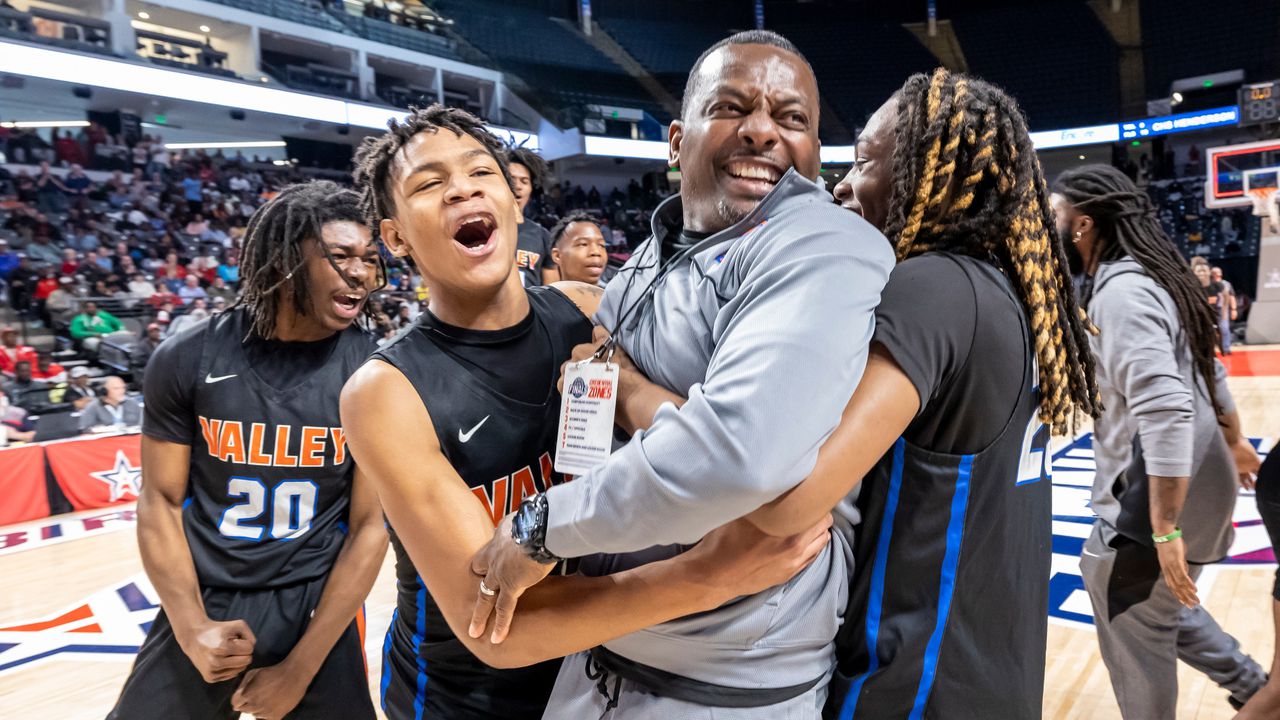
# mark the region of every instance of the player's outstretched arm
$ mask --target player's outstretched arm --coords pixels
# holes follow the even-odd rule
[[[800,485],[745,517],[763,532],[779,536],[789,535],[827,513],[860,482],[908,426],[919,410],[920,402],[916,388],[882,345],[873,343],[864,374],[842,416],[840,424],[820,449],[814,470]]]
[[[783,582],[807,565],[825,545],[829,534],[821,523],[802,536],[781,540],[769,538],[744,522],[725,527],[683,556],[607,577],[551,577],[523,593],[520,613],[502,644],[493,644],[492,637],[472,638],[468,631],[480,578],[470,570],[472,556],[493,536],[492,520],[442,453],[427,410],[409,381],[393,366],[373,360],[352,376],[342,395],[342,418],[350,450],[376,487],[383,509],[456,636],[481,660],[495,667],[523,666],[584,650],[630,632],[696,612],[710,610],[731,599]]]
[[[243,671],[251,660],[255,639],[248,625],[242,619],[216,623],[206,615],[190,549],[183,529],[182,508],[187,492],[191,447],[143,435],[141,442],[143,483],[137,507],[139,548],[144,567],[159,596],[178,643],[206,681],[212,683],[232,679]]]
[[[357,466],[352,483],[348,535],[333,567],[306,631],[284,661],[276,665],[249,671],[232,699],[234,709],[263,718],[282,718],[295,708],[335,644],[347,629],[370,591],[386,554],[388,539],[376,491],[367,477]]]

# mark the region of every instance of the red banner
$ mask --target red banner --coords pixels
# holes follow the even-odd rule
[[[0,526],[46,517],[50,512],[45,480],[45,449],[37,444],[0,449],[0,493],[4,500],[0,504]]]
[[[49,443],[45,447],[46,456],[57,483],[76,511],[98,508],[136,500],[141,486],[140,453],[140,434],[104,437],[96,439]]]

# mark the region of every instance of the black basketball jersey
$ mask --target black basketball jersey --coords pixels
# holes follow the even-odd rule
[[[426,313],[410,330],[373,355],[399,369],[416,388],[429,411],[442,451],[497,525],[505,515],[517,509],[524,498],[568,479],[552,470],[560,401],[556,388],[561,362],[569,358],[573,346],[591,341],[592,324],[568,298],[552,287],[527,288],[532,320],[530,331],[550,348],[548,366],[529,370],[526,385],[546,388],[542,402],[526,403],[499,393],[446,351],[452,339],[434,330]],[[397,561],[397,606],[387,638],[384,663],[393,669],[384,672],[383,695],[389,717],[397,704],[408,704],[407,684],[414,708],[427,707],[426,717],[461,718],[541,718],[561,661],[557,660],[519,669],[496,670],[479,661],[453,634],[394,531],[390,534]]]
[[[238,309],[213,317],[205,326],[166,342],[189,343],[202,354],[189,401],[199,426],[191,444],[189,495],[183,511],[184,527],[201,585],[228,588],[265,589],[313,580],[328,574],[345,539],[354,464],[348,454],[339,416],[339,394],[345,382],[376,347],[371,337],[354,326],[339,334],[324,365],[280,391],[261,380],[249,363],[242,343],[248,331],[246,311]]]
[[[841,673],[852,681],[838,715],[841,720],[903,718],[1022,720],[1041,717],[1051,548],[1051,484],[1048,479],[1048,428],[1038,420],[1037,374],[1026,317],[1006,278],[986,263],[969,258],[933,258],[935,281],[949,262],[968,283],[949,292],[923,285],[924,276],[915,278],[915,303],[959,303],[971,294],[979,298],[974,326],[1010,338],[998,351],[975,343],[941,375],[950,395],[973,399],[972,387],[988,384],[981,397],[994,397],[991,373],[1004,373],[1005,401],[986,407],[964,406],[935,425],[938,397],[924,396],[914,427],[931,426],[924,435],[907,431],[864,480],[857,503],[864,519],[857,531],[855,574],[847,614],[838,642]],[[976,423],[979,416],[998,430],[994,440],[972,454],[941,452],[910,441],[945,437],[957,424]],[[934,323],[952,322],[944,312]],[[900,366],[913,367],[906,355]]]

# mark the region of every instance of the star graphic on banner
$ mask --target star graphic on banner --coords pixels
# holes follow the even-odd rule
[[[89,473],[91,477],[107,484],[110,489],[110,501],[115,502],[124,496],[126,492],[138,497],[141,477],[140,467],[132,467],[123,450],[117,450],[114,467],[110,470]]]

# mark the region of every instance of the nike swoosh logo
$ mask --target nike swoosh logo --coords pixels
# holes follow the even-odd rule
[[[458,434],[459,441],[462,443],[467,443],[478,429],[488,420],[490,416],[487,416],[468,431],[464,433],[460,428]]]
[[[233,374],[215,377],[210,374],[207,374],[205,380],[205,384],[212,384],[220,382],[224,380],[236,377],[238,375]]]

